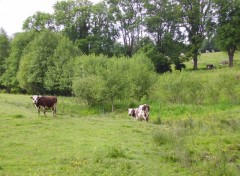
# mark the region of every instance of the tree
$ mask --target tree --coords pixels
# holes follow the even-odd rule
[[[114,55],[115,45],[118,36],[116,26],[115,27],[114,22],[112,19],[112,14],[109,13],[109,10],[106,3],[102,2],[101,2],[94,5],[93,6],[92,11],[91,26],[90,30],[91,30],[89,37],[89,47],[90,53],[101,54],[102,54],[106,55],[110,57]]]
[[[127,66],[126,62],[127,62],[126,58],[110,58],[112,59],[108,60],[106,69],[104,70],[103,71],[103,77],[106,82],[106,84],[105,82],[106,88],[104,94],[106,98],[110,101],[112,108],[112,112],[114,111],[115,101],[118,99],[123,99],[126,95],[128,87],[128,83],[126,77],[127,72],[126,70]]]
[[[186,0],[176,0],[178,3],[179,7],[181,10],[180,16],[182,20],[181,22],[181,26],[185,28],[187,33],[190,50],[189,54],[193,59],[193,68],[195,71],[198,67],[198,58],[199,50],[201,47],[203,40],[204,40],[207,33],[207,25],[211,23],[212,17],[212,0],[190,0],[192,1]]]
[[[71,95],[72,91],[72,85],[73,73],[74,60],[77,55],[79,55],[79,51],[77,47],[67,38],[62,36],[58,36],[58,43],[56,49],[55,49],[53,54],[48,60],[48,68],[45,75],[44,80],[44,85],[47,90],[53,94],[67,95]]]
[[[19,70],[19,67],[22,55],[24,54],[24,50],[27,48],[29,43],[33,40],[36,35],[37,34],[33,31],[28,31],[30,32],[17,33],[14,37],[11,43],[11,51],[10,56],[6,59],[6,63],[5,66],[6,66],[6,70],[3,75],[2,78],[3,84],[6,88],[8,92],[9,92],[15,89],[15,91],[20,91],[19,83],[17,79],[17,74]]]
[[[170,72],[172,71],[171,66],[172,62],[171,58],[167,56],[160,52],[159,51],[157,46],[151,41],[147,41],[144,45],[144,46],[139,50],[144,52],[148,58],[150,58],[153,64],[154,64],[155,70],[158,73],[162,73],[170,71]]]
[[[146,16],[144,20],[144,24],[146,25],[146,30],[151,37],[155,42],[158,48],[161,53],[165,54],[165,49],[169,47],[167,45],[165,48],[164,38],[166,38],[166,35],[172,37],[172,41],[174,39],[181,40],[182,36],[177,25],[179,21],[179,13],[179,9],[175,2],[174,1],[164,0],[149,0],[151,1],[146,0],[144,4],[144,5],[146,9]]]
[[[61,1],[57,2],[54,6],[54,13],[56,24],[56,28],[60,31],[72,41],[76,43],[83,53],[89,54],[89,43],[88,38],[90,31],[90,22],[92,7],[92,2],[88,0],[76,0],[74,1],[68,0],[66,1]]]
[[[238,46],[240,46],[240,1],[238,0],[231,0],[227,2],[223,0],[216,0],[217,9],[218,21],[218,25],[217,32],[216,36],[218,44],[220,48],[226,51],[227,51],[229,59],[229,67],[233,67],[234,55],[235,52]]]
[[[23,26],[23,30],[32,30],[41,31],[45,29],[47,29],[55,31],[55,27],[53,15],[52,15],[48,13],[40,12],[36,12],[34,15],[29,17],[24,21]]]
[[[127,100],[131,97],[137,100],[141,100],[144,96],[148,96],[150,88],[155,82],[155,78],[154,67],[150,60],[144,55],[141,52],[140,54],[134,55],[133,58],[122,57],[118,57],[108,58],[102,55],[97,56],[95,55],[81,56],[76,59],[74,71],[75,74],[73,84],[73,91],[76,96],[86,101],[89,105],[93,105],[105,103],[110,103],[113,111],[117,100],[122,100],[127,99]]]
[[[25,90],[29,93],[40,94],[47,93],[47,91],[45,87],[44,86],[44,79],[48,70],[48,68],[50,64],[51,63],[49,58],[54,54],[56,47],[57,49],[59,35],[50,31],[46,30],[43,30],[38,36],[34,38],[34,40],[29,43],[29,47],[25,50],[24,54],[22,57],[17,77],[20,84],[20,87]]]
[[[0,88],[2,84],[2,76],[6,69],[5,66],[5,61],[8,57],[10,53],[10,41],[6,33],[2,27],[0,30]]]
[[[149,91],[152,86],[156,81],[156,76],[154,70],[155,68],[153,64],[150,59],[146,55],[141,52],[137,52],[127,63],[128,67],[126,77],[128,80],[128,92],[130,97],[139,101],[145,96],[148,97],[148,96],[150,92]]]
[[[91,54],[89,55],[84,55],[76,58],[74,66],[74,75],[72,89],[75,96],[87,102],[88,105],[93,106],[97,104],[100,104],[103,100],[107,100],[104,94],[106,88],[105,83],[106,83],[103,77],[103,70],[106,69],[108,58],[105,56],[101,55],[97,56],[95,54]]]
[[[104,96],[103,96],[105,88],[105,83],[104,79],[100,76],[96,75],[93,74],[88,76],[79,78],[74,80],[73,83],[72,87],[74,95],[79,98],[86,101],[88,105],[93,106],[99,104],[104,100]]]
[[[135,53],[136,46],[140,39],[142,34],[141,29],[142,15],[143,5],[142,0],[107,0],[107,4],[109,5],[109,11],[112,15],[112,19],[114,22],[116,27],[117,27],[120,37],[122,38],[126,53],[127,56],[131,56]]]

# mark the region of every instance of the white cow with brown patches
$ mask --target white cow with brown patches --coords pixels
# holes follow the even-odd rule
[[[129,116],[131,116],[137,120],[142,120],[140,121],[144,120],[148,122],[149,118],[149,116],[150,106],[146,104],[142,104],[144,105],[141,105],[137,108],[129,108],[128,111]]]

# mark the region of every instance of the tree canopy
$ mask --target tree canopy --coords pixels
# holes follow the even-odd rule
[[[217,33],[216,33],[218,45],[220,46],[220,48],[227,52],[229,57],[229,67],[233,67],[233,60],[234,54],[237,49],[240,45],[240,17],[240,1],[238,0],[231,0],[226,3],[226,1],[220,0],[216,0],[217,9],[218,23]]]
[[[227,51],[229,55],[229,66],[233,67],[234,53],[240,45],[239,21],[240,11],[239,0],[232,0],[227,2],[223,0],[135,0],[104,0],[95,4],[88,0],[64,0],[55,2],[52,14],[37,11],[23,22],[23,32],[16,33],[10,39],[2,28],[0,32],[0,88],[10,92],[18,92],[66,95],[74,95],[85,100],[88,104],[93,105],[105,101],[110,101],[113,109],[116,100],[130,97],[139,101],[143,98],[148,96],[148,92],[153,83],[155,73],[171,72],[173,68],[180,70],[185,67],[184,62],[193,58],[193,69],[198,69],[198,56],[201,50],[218,47],[223,51]]]

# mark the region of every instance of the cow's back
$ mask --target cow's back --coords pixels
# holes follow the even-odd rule
[[[43,97],[39,97],[37,104],[37,106],[52,107],[56,105],[57,103],[57,97],[53,96],[41,96]]]

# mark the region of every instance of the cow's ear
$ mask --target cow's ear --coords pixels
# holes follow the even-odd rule
[[[30,98],[33,99],[32,95]]]

